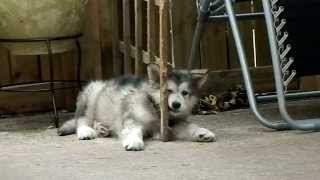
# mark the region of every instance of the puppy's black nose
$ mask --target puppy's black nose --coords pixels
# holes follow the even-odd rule
[[[181,105],[179,102],[173,102],[172,105],[173,109],[179,109]]]

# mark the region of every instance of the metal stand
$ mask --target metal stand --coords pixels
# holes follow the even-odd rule
[[[54,115],[54,123],[56,128],[60,127],[59,126],[59,116],[56,105],[55,95],[55,91],[64,89],[75,88],[77,88],[73,86],[56,88],[54,87],[55,83],[77,83],[78,88],[81,89],[81,84],[82,82],[80,78],[81,72],[81,64],[82,54],[80,44],[78,38],[82,37],[82,33],[74,36],[57,37],[53,38],[42,38],[20,39],[0,39],[0,42],[14,43],[25,42],[44,42],[46,45],[48,53],[49,63],[50,68],[49,70],[50,76],[50,80],[48,81],[35,82],[31,82],[11,84],[0,86],[0,91],[15,92],[50,92],[50,96],[52,103],[52,107]],[[68,39],[75,40],[75,44],[77,49],[78,56],[77,69],[77,79],[75,80],[54,80],[53,60],[53,56],[51,44],[53,41],[66,40],[70,40]],[[49,84],[49,88],[39,89],[35,90],[29,89],[19,89],[22,88],[30,87],[34,86],[45,85],[45,84]]]
[[[286,103],[286,97],[289,96],[296,99],[303,98],[311,96],[315,97],[320,95],[320,92],[306,93],[300,93],[285,95],[284,87],[285,81],[291,79],[284,79],[283,68],[280,59],[284,59],[288,51],[287,47],[281,50],[278,46],[280,39],[277,39],[275,29],[272,13],[272,11],[269,0],[262,0],[264,12],[262,13],[245,14],[236,15],[234,12],[233,5],[231,0],[208,0],[199,0],[198,2],[199,16],[194,36],[191,53],[189,61],[189,68],[191,69],[196,63],[197,52],[205,23],[211,22],[215,19],[223,17],[223,19],[228,18],[235,42],[243,76],[249,102],[251,108],[260,123],[265,126],[272,129],[279,130],[299,129],[302,130],[316,130],[320,129],[320,120],[316,119],[309,119],[302,121],[294,121],[290,116],[287,110]],[[272,99],[276,98],[278,101],[278,106],[282,119],[277,121],[265,118],[260,112],[258,108],[253,86],[245,53],[236,18],[241,17],[242,20],[260,17],[264,15],[266,22],[270,47],[272,56],[272,63],[274,71],[274,75],[277,95],[270,98]],[[227,14],[228,15],[214,14],[217,12],[221,13],[221,9],[225,9]],[[276,0],[271,2],[273,4],[277,2]],[[292,75],[288,77],[292,79]],[[260,101],[264,99],[261,97]],[[281,13],[281,8],[279,12]]]

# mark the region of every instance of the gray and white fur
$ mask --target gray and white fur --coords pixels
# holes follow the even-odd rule
[[[159,82],[159,66],[151,63],[148,67],[148,79],[132,76],[125,76],[105,81],[96,81],[89,83],[79,95],[77,100],[75,116],[60,127],[58,131],[58,135],[67,135],[76,133],[79,140],[87,140],[102,137],[116,136],[121,140],[123,147],[127,150],[137,151],[144,149],[144,138],[149,137],[158,138],[160,133],[160,122],[159,103],[160,99]],[[200,89],[207,79],[207,76],[198,76],[183,70],[175,70],[169,73],[168,84],[168,101],[169,115],[170,137],[174,139],[180,139],[193,141],[208,142],[215,141],[215,134],[206,129],[189,122],[188,118],[198,101],[198,94]]]

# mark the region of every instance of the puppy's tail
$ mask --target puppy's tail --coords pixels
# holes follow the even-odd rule
[[[64,136],[68,135],[73,134],[76,132],[76,119],[72,119],[68,121],[67,121],[59,128],[57,132],[59,136]]]

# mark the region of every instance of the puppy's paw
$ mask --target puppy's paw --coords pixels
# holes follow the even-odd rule
[[[80,126],[77,130],[77,136],[79,140],[88,140],[95,139],[97,136],[97,134],[95,130],[90,127],[86,126]]]
[[[122,143],[124,148],[126,149],[124,150],[131,151],[140,151],[144,149],[144,144],[143,139],[139,138],[140,137],[131,136],[127,136],[123,141]]]
[[[194,132],[193,136],[195,141],[200,142],[212,142],[216,141],[216,137],[214,133],[207,129],[203,128],[199,128]]]
[[[95,129],[97,133],[98,137],[105,137],[103,138],[110,136],[110,130],[108,126],[101,123],[97,123],[95,126]]]

